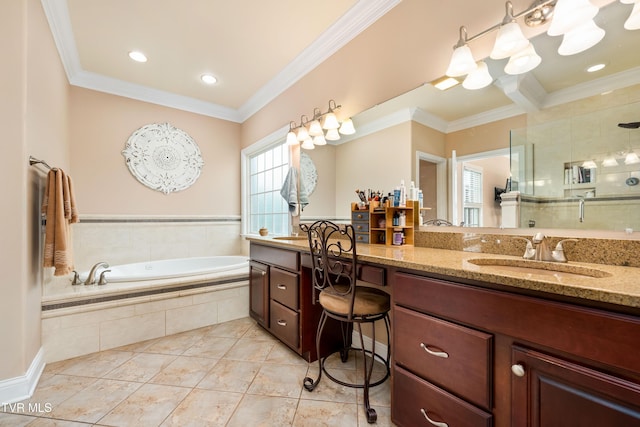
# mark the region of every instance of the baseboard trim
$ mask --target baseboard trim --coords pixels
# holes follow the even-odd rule
[[[32,362],[28,370],[24,375],[0,381],[0,404],[4,405],[21,401],[30,398],[33,394],[45,366],[43,354],[43,348],[41,347]]]
[[[387,344],[376,341],[375,346],[376,353],[384,359],[386,360],[388,353],[388,346]],[[363,341],[366,349],[370,350],[372,348],[373,340],[369,337],[363,334]],[[359,335],[355,329],[352,333],[352,344],[359,348],[360,340]]]

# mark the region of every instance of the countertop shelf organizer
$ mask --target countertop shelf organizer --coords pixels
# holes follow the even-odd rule
[[[351,218],[356,234],[356,238],[359,243],[379,244],[390,245],[414,245],[415,230],[418,226],[419,222],[419,214],[418,201],[408,200],[405,207],[396,207],[387,205],[382,205],[377,201],[371,201],[363,210],[358,203],[351,203]],[[393,219],[396,214],[404,214],[406,219],[404,226],[394,225]]]

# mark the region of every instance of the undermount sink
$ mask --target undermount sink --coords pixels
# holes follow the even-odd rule
[[[490,258],[476,258],[474,259],[469,259],[468,262],[477,266],[490,268],[495,271],[526,273],[540,275],[546,275],[558,277],[577,277],[586,278],[584,277],[596,278],[611,277],[610,273],[598,269],[567,263],[558,263],[518,259]]]
[[[306,240],[307,238],[306,234],[301,236],[278,236],[272,238],[275,240]]]

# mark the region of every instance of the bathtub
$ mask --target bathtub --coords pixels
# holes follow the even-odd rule
[[[249,258],[244,256],[214,256],[210,257],[203,257],[183,258],[125,264],[98,268],[95,274],[96,281],[104,270],[111,270],[104,273],[107,283],[120,282],[128,282],[175,278],[206,274],[218,273],[245,267],[249,266]],[[90,271],[85,271],[80,274],[80,280],[85,281]]]

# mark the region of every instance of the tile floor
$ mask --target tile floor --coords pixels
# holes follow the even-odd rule
[[[308,392],[302,388],[302,380],[307,373],[315,379],[317,372],[317,363],[309,364],[250,320],[246,318],[46,365],[33,398],[18,404],[0,406],[0,426],[57,426],[70,427],[94,425],[101,426],[241,426],[368,426],[362,404],[362,391],[340,386],[324,378],[314,392]],[[388,381],[371,390],[371,403],[378,413],[377,426],[393,425],[390,420],[390,386]],[[353,379],[362,360],[352,356],[345,365],[336,357],[330,359],[333,373],[338,377]]]

